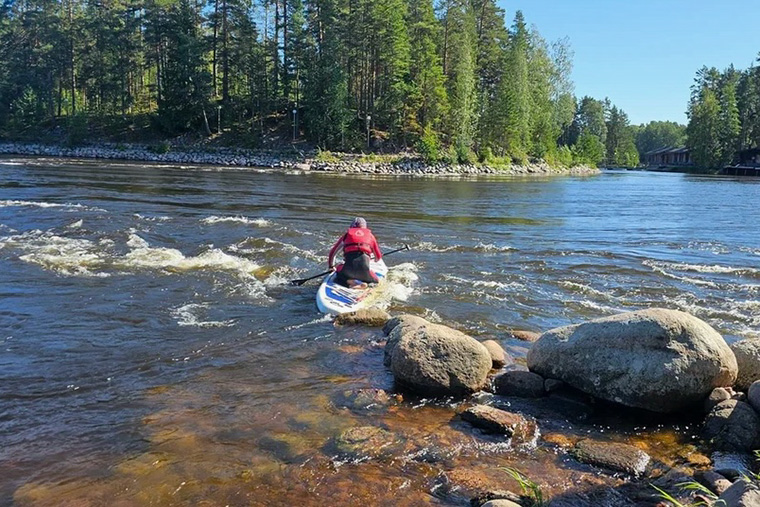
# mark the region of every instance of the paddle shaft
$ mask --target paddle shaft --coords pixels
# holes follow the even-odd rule
[[[294,285],[299,286],[303,284],[308,281],[327,275],[333,272],[333,269],[317,274],[307,278],[301,279],[291,280],[290,284]],[[392,250],[383,254],[385,256],[405,250],[409,250],[411,248],[407,245],[404,245],[404,247]]]

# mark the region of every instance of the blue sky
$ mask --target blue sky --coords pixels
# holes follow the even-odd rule
[[[506,11],[507,23],[511,25],[516,9],[522,10],[529,25],[535,25],[544,38],[551,41],[568,35],[575,53],[573,74],[576,96],[588,95],[601,99],[607,96],[627,113],[632,123],[645,123],[652,120],[672,120],[685,123],[689,90],[696,72],[703,64],[723,69],[732,63],[741,70],[751,65],[760,51],[760,0],[521,0],[496,0]]]

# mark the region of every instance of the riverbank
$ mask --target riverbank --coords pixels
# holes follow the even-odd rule
[[[576,175],[598,174],[600,169],[584,166],[565,168],[552,167],[544,162],[498,167],[485,164],[459,164],[453,165],[441,162],[431,164],[413,155],[361,155],[342,153],[315,154],[311,153],[278,151],[258,151],[234,148],[193,148],[173,149],[167,145],[150,146],[146,145],[106,143],[75,147],[65,147],[56,145],[0,142],[0,155],[15,155],[115,160],[177,164],[198,164],[233,167],[253,167],[314,172],[403,175],[477,175],[481,174],[522,176],[527,175],[543,176],[569,174]]]

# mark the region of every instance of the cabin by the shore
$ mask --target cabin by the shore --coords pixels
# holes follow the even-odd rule
[[[737,155],[738,164],[729,166],[723,168],[722,174],[741,176],[760,176],[760,148],[753,148],[739,151]]]
[[[647,152],[644,156],[644,164],[650,167],[666,167],[691,166],[692,162],[689,149],[685,147],[665,147]]]

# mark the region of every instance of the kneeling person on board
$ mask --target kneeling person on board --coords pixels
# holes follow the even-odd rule
[[[363,282],[370,283],[378,283],[377,275],[370,269],[370,254],[376,261],[382,259],[382,253],[375,238],[370,229],[367,228],[367,223],[364,218],[356,217],[350,227],[337,241],[331,249],[328,258],[329,269],[335,268],[335,258],[339,250],[343,251],[344,263],[336,267],[336,283],[348,287],[355,287],[362,288],[366,286]]]

